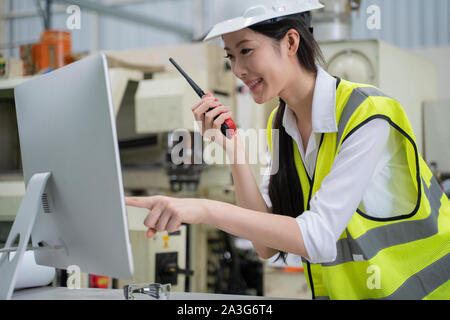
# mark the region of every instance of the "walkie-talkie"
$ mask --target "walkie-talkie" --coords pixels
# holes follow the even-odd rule
[[[176,62],[171,58],[168,59],[183,76],[191,86],[198,95],[202,99],[205,95],[204,91],[192,80]],[[229,140],[233,136],[236,131],[236,127],[234,121],[230,118],[224,121],[221,126],[221,131]],[[213,109],[214,108],[209,108],[207,112]],[[216,119],[219,115],[214,118]]]

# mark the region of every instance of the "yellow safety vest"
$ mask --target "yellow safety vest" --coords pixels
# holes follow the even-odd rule
[[[306,277],[315,299],[450,299],[450,202],[439,186],[425,162],[419,154],[412,129],[404,110],[398,102],[382,93],[376,87],[341,80],[336,90],[336,117],[338,125],[338,132],[323,134],[317,157],[316,167],[313,179],[309,180],[295,141],[293,141],[294,160],[303,191],[304,206],[308,211],[311,198],[320,187],[323,180],[329,173],[342,143],[354,132],[363,125],[376,118],[384,119],[403,136],[411,177],[414,182],[417,200],[414,210],[392,218],[373,218],[358,209],[353,216],[337,243],[337,256],[334,262],[319,264],[313,264],[303,259]],[[269,117],[267,135],[269,148],[272,153],[272,128],[274,116],[278,108],[275,108]]]

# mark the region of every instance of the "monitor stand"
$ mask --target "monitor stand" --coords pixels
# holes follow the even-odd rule
[[[45,249],[40,247],[36,248],[27,248],[31,235],[36,217],[40,209],[42,201],[42,197],[48,181],[51,175],[50,171],[49,172],[34,174],[30,179],[23,198],[6,243],[5,248],[0,249],[0,299],[11,299],[14,289],[20,265],[22,262],[25,250]],[[17,252],[12,259],[9,258],[10,252]],[[18,246],[13,248],[11,247],[18,239]]]

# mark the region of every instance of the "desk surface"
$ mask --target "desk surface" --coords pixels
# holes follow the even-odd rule
[[[12,299],[15,300],[125,300],[123,290],[117,289],[95,289],[91,288],[87,289],[70,289],[63,287],[40,287],[37,288],[18,290],[14,292]],[[233,295],[221,294],[199,293],[171,292],[169,300],[255,300],[274,299],[272,298],[257,296]],[[144,294],[140,294],[135,296],[140,300],[156,300],[153,298]]]

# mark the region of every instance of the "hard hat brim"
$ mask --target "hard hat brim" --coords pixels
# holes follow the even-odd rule
[[[302,10],[295,10],[283,12],[282,14],[275,12],[263,15],[252,17],[242,17],[242,16],[227,20],[216,24],[209,32],[203,40],[203,41],[207,41],[221,36],[230,33],[246,28],[250,26],[270,19],[308,11],[318,9],[325,7],[322,4],[318,3],[318,5],[310,6]]]

